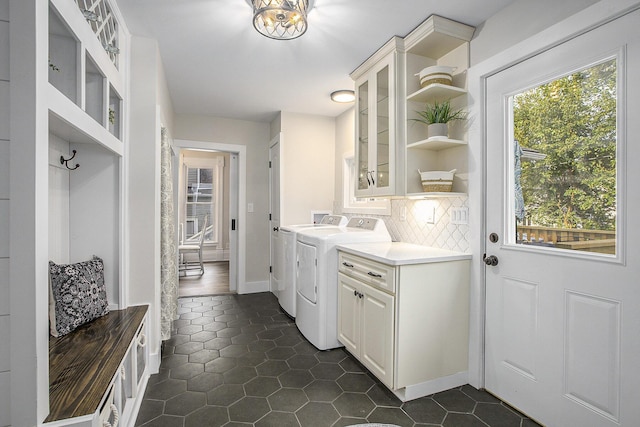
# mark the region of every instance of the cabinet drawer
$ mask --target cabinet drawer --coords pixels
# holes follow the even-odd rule
[[[373,261],[351,254],[339,252],[339,271],[382,290],[395,294],[396,290],[395,283],[395,267]]]

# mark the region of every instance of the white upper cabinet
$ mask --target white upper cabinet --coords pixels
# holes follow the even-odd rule
[[[458,196],[466,192],[468,167],[466,145],[467,119],[448,123],[448,135],[429,137],[426,124],[416,121],[418,114],[428,104],[448,102],[453,110],[465,110],[467,99],[466,71],[469,65],[469,43],[475,28],[433,14],[405,38],[394,37],[369,58],[350,75],[355,81],[356,100],[355,147],[357,174],[355,197],[397,196]],[[419,171],[448,171],[456,169],[451,193],[424,193]],[[438,80],[422,85],[419,76],[423,69],[435,66],[451,67],[451,81]]]
[[[392,196],[396,194],[398,181],[396,173],[398,143],[402,140],[399,132],[402,128],[397,125],[403,115],[400,107],[404,104],[398,102],[399,86],[399,78],[402,74],[402,62],[401,39],[394,37],[371,58],[351,74],[355,81],[356,99],[356,145],[355,149],[357,174],[355,195],[359,197]]]

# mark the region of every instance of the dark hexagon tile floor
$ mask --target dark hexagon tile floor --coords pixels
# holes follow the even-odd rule
[[[160,373],[151,376],[135,425],[147,427],[175,426],[180,427],[235,426],[276,427],[338,427],[369,423],[386,423],[406,427],[428,426],[533,427],[538,425],[491,395],[467,385],[403,403],[342,348],[320,352],[300,334],[293,320],[286,316],[271,292],[246,295],[227,295],[183,298],[179,299],[179,319],[174,322],[174,335],[164,343]]]

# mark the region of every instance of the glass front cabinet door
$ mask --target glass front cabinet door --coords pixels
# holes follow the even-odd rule
[[[394,130],[395,122],[393,115],[395,108],[395,102],[393,66],[394,57],[392,53],[382,60],[360,79],[356,81],[356,156],[357,162],[356,197],[391,196],[395,191],[394,172],[395,134]]]

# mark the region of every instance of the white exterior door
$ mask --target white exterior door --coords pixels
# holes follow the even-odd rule
[[[280,137],[278,136],[271,141],[269,153],[269,167],[270,225],[270,264],[271,268],[270,281],[270,291],[277,296],[282,287],[282,277],[284,265],[283,243],[279,232],[280,222],[280,191],[281,187],[280,178]]]
[[[640,157],[640,31],[640,11],[635,11],[517,64],[488,78],[486,85],[487,178],[486,201],[486,256],[495,256],[499,264],[486,266],[485,388],[546,426],[637,426],[640,419],[640,281],[640,231],[634,215],[640,208],[640,169],[636,163]],[[607,67],[614,70],[614,132],[597,136],[604,142],[585,148],[596,137],[593,123],[606,119],[607,111],[594,111],[592,121],[583,121],[584,114],[552,108],[536,113],[546,117],[548,127],[528,128],[537,118],[530,109],[525,117],[519,117],[521,106],[540,94],[560,101],[574,95],[570,89]],[[613,223],[613,233],[602,238],[586,231],[609,226],[593,226],[585,216],[575,220],[577,210],[596,210],[607,202],[613,205],[604,216]],[[590,176],[581,175],[577,170],[593,166],[593,161],[613,169],[606,183],[597,181],[602,171]],[[552,215],[549,202],[554,196],[565,222],[557,226],[541,225]],[[528,143],[548,147],[549,152],[524,150],[516,159],[514,146],[517,139],[527,139]],[[555,128],[554,119],[567,124],[578,123],[571,136],[546,131]],[[582,190],[590,185],[594,190],[594,185],[613,186],[613,191],[601,191],[598,197],[583,197]],[[518,182],[523,186],[525,212],[516,218],[519,201]],[[613,93],[587,97],[583,104],[598,104]],[[551,168],[566,167],[569,162],[573,167],[549,180]],[[565,181],[570,184],[564,190],[551,194],[549,188]],[[543,166],[539,181],[523,175]],[[606,138],[611,140],[607,154],[603,154]],[[568,196],[574,204],[562,202]]]

